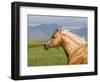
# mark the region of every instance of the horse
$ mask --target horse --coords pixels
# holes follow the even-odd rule
[[[67,62],[68,65],[79,64],[87,64],[88,63],[88,59],[87,55],[88,53],[87,49],[87,45],[86,41],[81,38],[77,35],[68,30],[62,28],[58,29],[60,28],[56,29],[56,30],[53,34],[51,38],[46,42],[44,44],[44,49],[47,50],[50,48],[59,47],[60,45],[63,49],[65,53],[68,58],[68,64]]]

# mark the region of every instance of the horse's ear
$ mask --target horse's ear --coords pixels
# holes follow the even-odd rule
[[[63,30],[61,28],[56,28],[58,29],[55,31],[59,32]]]
[[[59,32],[59,29],[57,27],[56,32]]]

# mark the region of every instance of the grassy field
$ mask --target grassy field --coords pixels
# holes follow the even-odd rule
[[[43,46],[44,42],[40,41],[35,42],[33,41],[31,42],[29,42],[28,45],[28,66],[41,66],[56,65],[65,65],[67,62],[67,58],[62,48],[60,47],[56,48],[52,48],[48,50],[49,51],[44,50]]]

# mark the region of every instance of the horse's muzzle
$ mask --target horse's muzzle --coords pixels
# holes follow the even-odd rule
[[[51,47],[50,46],[46,44],[44,44],[44,49],[47,50]]]

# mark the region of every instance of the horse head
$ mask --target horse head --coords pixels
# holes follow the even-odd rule
[[[51,38],[44,44],[44,49],[48,50],[49,48],[56,47],[60,46],[62,42],[61,35],[61,30],[63,30],[59,28],[57,29],[56,30],[53,34]]]

